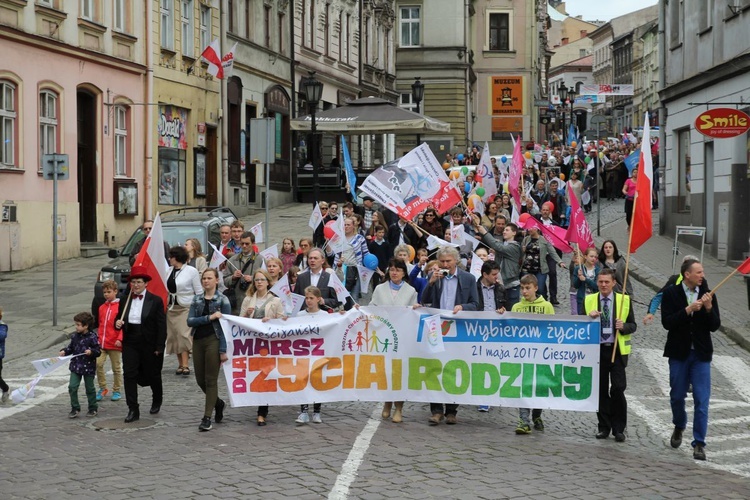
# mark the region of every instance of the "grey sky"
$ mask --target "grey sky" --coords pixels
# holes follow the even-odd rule
[[[570,16],[574,17],[581,15],[584,20],[595,20],[608,21],[612,18],[616,17],[657,4],[658,0],[631,0],[618,2],[599,0],[568,0],[566,3],[566,10]]]

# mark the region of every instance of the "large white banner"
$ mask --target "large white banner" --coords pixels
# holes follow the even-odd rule
[[[600,95],[598,96],[617,95],[634,95],[634,85],[630,84],[588,84],[580,86],[580,96],[593,96]]]
[[[227,342],[228,361],[223,366],[232,406],[289,405],[314,402],[353,401],[383,401],[448,402],[464,404],[584,411],[596,411],[598,404],[600,323],[586,316],[555,316],[485,312],[463,312],[456,314],[431,308],[368,307],[340,313],[295,317],[267,322],[227,315],[220,319]],[[434,317],[426,325],[425,320],[440,314],[443,352],[436,352]]]

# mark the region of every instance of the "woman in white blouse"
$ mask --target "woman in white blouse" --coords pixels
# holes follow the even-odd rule
[[[169,262],[171,266],[168,272],[167,288],[169,293],[168,300],[166,354],[176,354],[178,362],[177,375],[190,375],[189,360],[189,354],[192,349],[191,329],[187,324],[190,306],[195,295],[203,292],[201,284],[200,275],[197,269],[187,264],[189,259],[188,252],[184,247],[176,246],[169,249]]]
[[[379,306],[398,306],[411,307],[417,304],[417,291],[407,282],[408,278],[407,268],[404,261],[395,258],[390,260],[388,267],[388,281],[381,284],[376,287],[373,293],[370,305]],[[394,403],[388,402],[384,404],[382,415],[384,419],[390,418],[392,406],[396,406],[392,419],[394,423],[402,423],[402,415],[403,401],[398,401]]]

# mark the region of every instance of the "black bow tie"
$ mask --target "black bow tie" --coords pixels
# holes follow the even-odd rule
[[[144,295],[145,294],[135,294],[133,297],[136,299],[143,299]]]

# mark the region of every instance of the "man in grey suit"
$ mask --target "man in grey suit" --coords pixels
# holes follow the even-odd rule
[[[325,260],[325,253],[319,248],[313,248],[308,253],[307,258],[308,268],[303,272],[298,275],[294,290],[294,293],[305,296],[304,289],[310,286],[315,286],[321,290],[321,308],[334,309],[340,305],[335,290],[328,286],[330,275],[323,267]]]
[[[422,304],[430,307],[453,311],[454,315],[460,311],[477,311],[479,303],[476,280],[470,273],[457,269],[459,258],[459,252],[453,247],[441,247],[437,252],[437,259],[439,263],[439,268],[430,274],[427,285],[422,295]],[[456,419],[458,404],[430,403],[432,416],[428,419],[429,425],[438,425],[445,416],[447,424],[452,425],[458,423]]]

